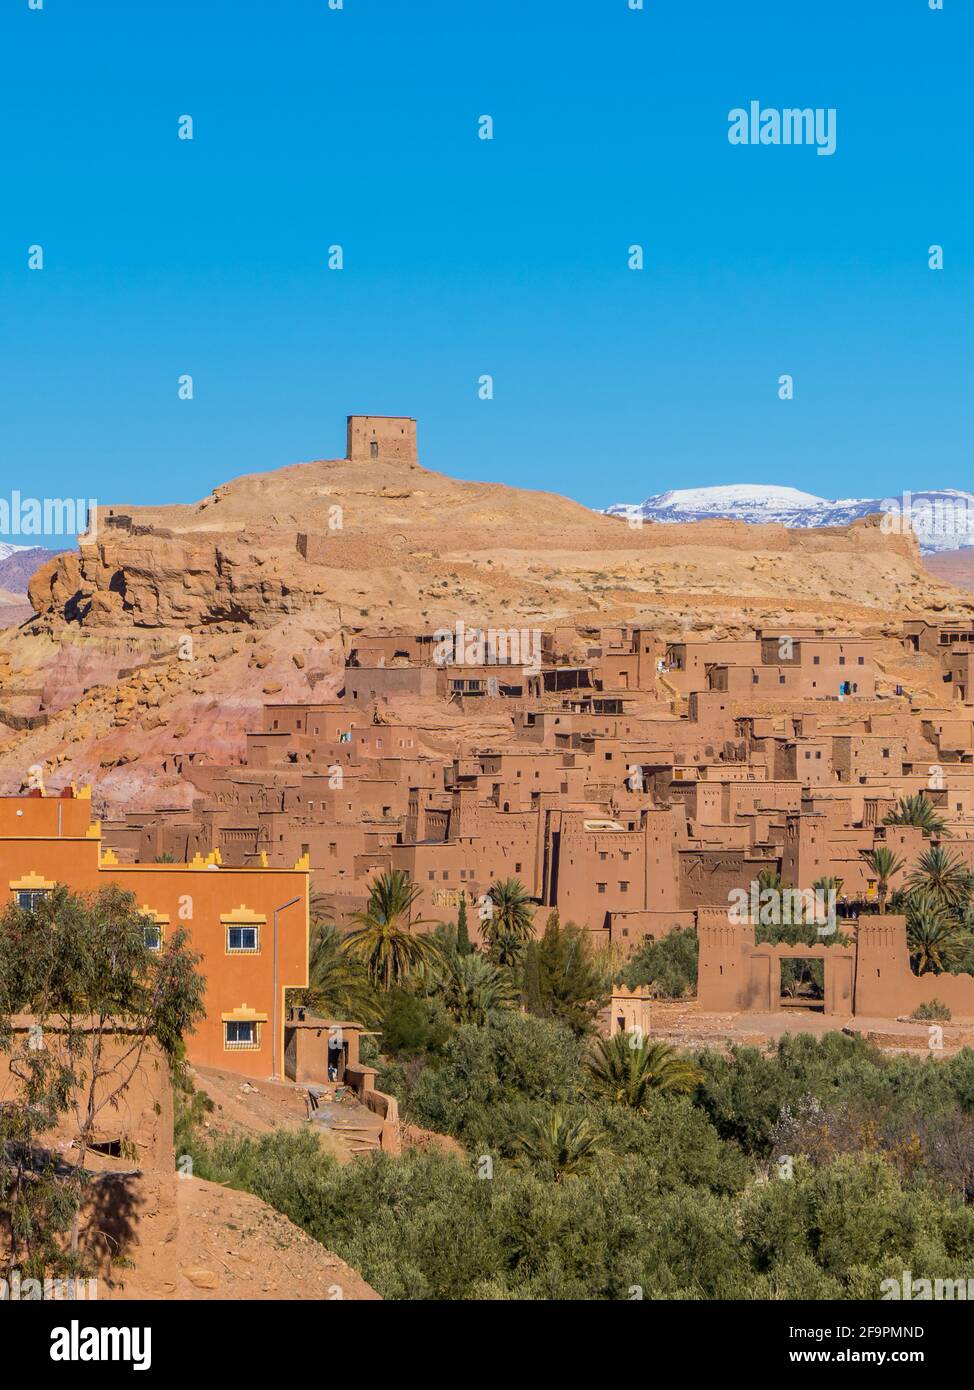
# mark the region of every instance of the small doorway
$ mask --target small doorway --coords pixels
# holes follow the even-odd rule
[[[794,1008],[825,1012],[825,960],[821,957],[784,957],[780,963],[779,1008]]]

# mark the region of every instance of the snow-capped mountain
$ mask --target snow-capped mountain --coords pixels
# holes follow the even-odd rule
[[[607,514],[665,523],[689,522],[722,518],[757,523],[778,523],[793,527],[814,527],[847,525],[859,518],[878,513],[887,516],[890,530],[914,529],[924,554],[974,546],[974,493],[956,489],[924,490],[889,498],[830,500],[786,486],[732,484],[724,486],[672,490],[649,497],[640,504],[616,504],[604,509]]]
[[[11,544],[0,540],[0,561],[6,560],[9,556],[32,547]]]

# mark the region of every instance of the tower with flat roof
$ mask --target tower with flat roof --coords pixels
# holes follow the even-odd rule
[[[349,415],[347,419],[347,459],[351,461],[376,461],[417,463],[416,420],[410,417],[394,417]]]

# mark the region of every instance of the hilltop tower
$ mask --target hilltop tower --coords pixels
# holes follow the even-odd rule
[[[417,463],[416,420],[410,417],[393,417],[349,415],[347,419],[347,445],[346,458],[351,461],[375,461]]]

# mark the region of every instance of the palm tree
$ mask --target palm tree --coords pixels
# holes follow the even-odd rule
[[[309,983],[307,988],[288,991],[288,1004],[303,1005],[322,1017],[359,1022],[367,1026],[375,1026],[380,1021],[381,1013],[370,979],[364,967],[343,950],[341,934],[333,923],[312,921],[309,954]]]
[[[616,1033],[612,1038],[598,1040],[596,1055],[590,1061],[589,1066],[595,1090],[614,1102],[638,1109],[646,1109],[652,1094],[689,1093],[702,1081],[703,1073],[692,1060],[682,1057],[670,1045],[645,1038],[640,1041],[637,1034]]]
[[[813,881],[812,888],[827,894],[830,892],[835,892],[837,899],[841,891],[844,880],[840,877],[824,875]]]
[[[485,1026],[499,1010],[511,1007],[516,1001],[517,996],[510,973],[480,954],[471,953],[463,955],[454,953],[445,958],[444,978],[442,996],[446,1008],[458,1023]]]
[[[403,870],[380,874],[373,882],[367,908],[351,916],[357,927],[343,939],[342,950],[363,965],[371,981],[387,992],[404,981],[415,969],[430,960],[434,949],[429,940],[421,936],[411,935],[411,927],[431,925],[425,918],[410,922],[411,907],[422,890],[411,882]]]
[[[931,846],[921,857],[907,881],[908,888],[912,891],[929,891],[936,895],[945,907],[963,911],[970,900],[972,891],[972,875],[958,855],[953,854],[939,846]]]
[[[840,877],[823,875],[812,882],[812,889],[823,895],[824,902],[830,907],[834,904],[837,908],[844,880]]]
[[[869,868],[876,878],[879,914],[884,916],[889,892],[890,881],[904,866],[905,861],[894,853],[888,846],[879,845],[870,850],[862,850],[861,853]]]
[[[563,1177],[577,1174],[588,1168],[600,1153],[606,1136],[605,1131],[594,1126],[586,1119],[572,1121],[559,1108],[554,1108],[546,1117],[535,1117],[530,1128],[516,1137],[514,1141],[515,1161],[521,1165],[529,1163],[550,1171],[555,1182],[559,1183]]]
[[[501,965],[514,965],[524,946],[534,936],[533,911],[530,898],[521,882],[516,877],[492,883],[487,895],[492,905],[492,915],[483,923],[482,934],[491,954]]]
[[[757,883],[760,891],[769,891],[780,892],[782,888],[782,881],[781,876],[777,869],[765,869],[760,871],[757,877]]]
[[[918,975],[930,972],[940,974],[957,961],[965,940],[966,936],[936,893],[929,890],[920,890],[910,893],[906,901],[907,920],[907,938],[912,967]]]
[[[925,835],[949,835],[945,822],[923,792],[900,799],[894,809],[884,820],[885,825],[903,825],[921,828]]]

